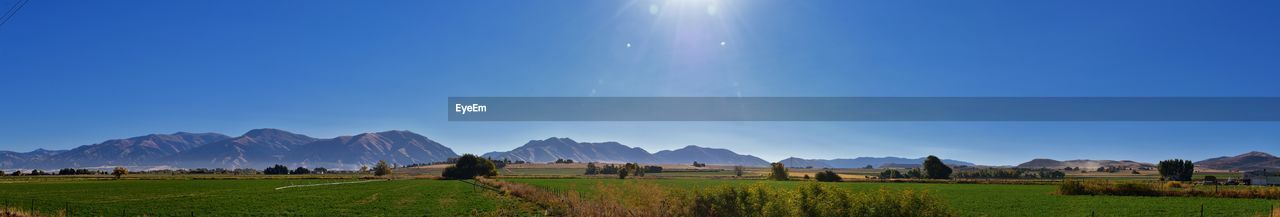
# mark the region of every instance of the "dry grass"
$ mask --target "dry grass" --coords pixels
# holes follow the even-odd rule
[[[627,181],[623,184],[607,186],[600,182],[592,187],[593,194],[586,196],[572,190],[558,193],[523,184],[481,178],[481,183],[499,188],[501,192],[528,200],[541,205],[553,216],[955,216],[954,212],[940,200],[925,192],[907,190],[895,191],[885,189],[861,192],[815,183],[809,183],[795,189],[790,189],[760,184],[749,186],[723,186],[718,188],[687,191],[670,189],[646,181]]]
[[[6,207],[4,208],[0,208],[0,217],[28,217],[37,216],[29,212]],[[64,215],[54,215],[57,216],[66,216]]]
[[[1058,193],[1065,195],[1106,195],[1129,196],[1170,196],[1203,197],[1238,198],[1263,199],[1280,199],[1280,188],[1261,186],[1238,187],[1215,189],[1211,187],[1205,188],[1179,182],[1169,182],[1162,184],[1149,182],[1127,181],[1089,180],[1084,181],[1076,180],[1067,180],[1058,186]]]

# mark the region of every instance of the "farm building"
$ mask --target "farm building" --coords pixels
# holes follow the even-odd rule
[[[1264,170],[1248,171],[1243,174],[1243,179],[1251,180],[1249,182],[1250,185],[1280,185],[1280,172]]]

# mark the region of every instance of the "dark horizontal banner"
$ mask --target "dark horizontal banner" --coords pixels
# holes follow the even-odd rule
[[[448,102],[448,121],[1280,121],[1280,97],[449,97]]]

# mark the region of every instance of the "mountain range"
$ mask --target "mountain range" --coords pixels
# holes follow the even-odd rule
[[[619,163],[630,162],[656,164],[690,164],[695,161],[706,164],[719,165],[767,166],[769,162],[751,155],[741,155],[727,149],[709,148],[690,145],[680,149],[660,151],[656,153],[651,153],[639,147],[631,147],[615,142],[592,143],[578,142],[568,138],[560,138],[552,137],[544,140],[532,140],[521,146],[507,152],[493,152],[487,153],[481,156],[492,159],[505,159],[514,161],[539,162],[553,162],[559,159],[566,159],[581,162],[602,162]]]
[[[1089,160],[1085,159],[1061,161],[1056,160],[1039,158],[1017,165],[1018,168],[1052,168],[1077,167],[1084,169],[1093,169],[1101,167],[1134,168],[1146,167],[1155,168],[1155,164],[1124,160]]]
[[[216,133],[193,133],[153,134],[122,139],[113,139],[68,150],[53,150],[39,149],[29,152],[0,151],[0,169],[98,168],[116,166],[198,168],[263,168],[275,164],[296,166],[350,169],[373,164],[380,160],[400,165],[440,162],[459,156],[453,150],[424,136],[408,131],[388,131],[322,139],[275,129],[255,129],[236,137],[232,137]],[[581,162],[606,162],[615,163],[632,162],[650,164],[689,164],[693,162],[715,165],[767,166],[770,162],[751,155],[739,154],[727,149],[703,147],[691,145],[678,149],[651,153],[642,148],[626,146],[617,142],[578,142],[568,138],[551,137],[543,140],[532,140],[510,151],[485,153],[482,157],[541,163],[565,159]],[[835,168],[890,167],[907,167],[920,164],[924,158],[868,157],[829,159],[807,159],[792,157],[780,161],[789,167]],[[1230,157],[1226,156],[1194,162],[1200,168],[1230,170],[1280,169],[1280,157],[1257,151]],[[1154,167],[1154,164],[1124,160],[1071,160],[1033,159],[1016,167],[1039,168],[1081,167],[1085,168],[1108,167]],[[975,165],[968,162],[943,158],[944,163],[951,165]]]
[[[801,168],[805,167],[820,168],[863,168],[867,166],[871,166],[876,168],[887,167],[911,167],[911,165],[920,165],[924,161],[925,157],[917,158],[913,159],[897,157],[861,157],[850,159],[845,159],[841,158],[835,159],[806,159],[794,157],[790,157],[779,162],[789,167],[797,167]],[[953,165],[962,165],[971,166],[975,164],[969,162],[947,159],[942,159],[944,164]]]
[[[115,139],[62,151],[39,150],[23,153],[0,150],[0,169],[27,168],[53,169],[60,168],[87,168],[117,166],[152,167],[168,166],[183,168],[262,168],[276,164],[313,167],[351,168],[375,164],[379,159],[395,164],[409,164],[439,162],[459,156],[450,149],[421,135],[406,131],[390,131],[344,136],[328,139],[320,139],[276,129],[255,129],[235,138],[215,133],[194,133],[180,132],[172,134],[154,134],[124,139]]]

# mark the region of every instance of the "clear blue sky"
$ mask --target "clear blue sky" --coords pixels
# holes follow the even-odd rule
[[[934,155],[984,164],[1016,164],[1033,158],[1157,160],[1176,157],[1196,160],[1254,150],[1280,153],[1280,123],[1184,122],[1037,122],[1015,123],[969,122],[613,122],[447,123],[443,103],[452,96],[1280,96],[1280,1],[748,1],[672,0],[668,1],[180,1],[31,1],[0,32],[0,150],[28,151],[37,148],[67,149],[108,139],[177,131],[222,133],[234,136],[255,128],[278,128],[322,138],[399,128],[423,134],[465,154],[511,149],[529,140],[556,136],[585,141],[616,141],[654,151],[692,145],[728,148],[774,161],[791,156],[810,158]],[[0,0],[5,9],[15,1]]]

